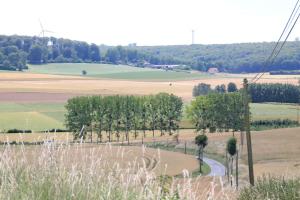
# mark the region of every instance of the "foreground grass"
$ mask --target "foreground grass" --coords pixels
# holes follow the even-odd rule
[[[262,176],[264,177],[258,179],[254,187],[251,187],[242,189],[242,190],[238,199],[241,200],[263,199],[278,200],[276,199],[285,200],[293,200],[300,199],[300,178],[291,179],[287,179],[283,177],[272,177]]]
[[[213,198],[218,195],[224,198],[228,198],[230,190],[227,194],[224,187],[219,194],[210,191],[210,184],[206,184],[201,187],[202,191],[194,190],[191,178],[185,173],[181,179],[177,180],[173,178],[163,178],[165,175],[157,176],[148,170],[145,162],[140,164],[136,160],[132,158],[126,163],[123,161],[126,156],[126,151],[120,147],[117,152],[111,150],[109,145],[91,149],[86,148],[84,144],[80,144],[73,146],[68,144],[62,145],[57,145],[54,143],[47,143],[42,146],[28,147],[22,146],[18,147],[8,146],[1,147],[0,156],[0,179],[1,183],[0,188],[0,199],[33,199],[37,200],[52,199],[110,199],[114,200],[133,199],[196,199]]]

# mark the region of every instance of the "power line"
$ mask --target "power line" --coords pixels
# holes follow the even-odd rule
[[[296,14],[298,13],[300,8],[300,3],[299,5],[300,0],[297,0],[297,1],[289,18],[278,40],[270,55],[267,59],[262,67],[262,73],[258,73],[253,79],[252,77],[251,83],[256,82],[265,74],[265,70],[266,68],[269,64],[271,65],[279,54],[286,42],[291,33],[295,26],[300,16],[300,12],[298,15]],[[293,26],[292,26],[288,33],[288,34],[283,42],[280,47],[279,46],[280,44],[280,42],[282,38],[294,20]],[[294,21],[295,18],[297,16],[295,21]],[[279,47],[279,49],[277,48]]]

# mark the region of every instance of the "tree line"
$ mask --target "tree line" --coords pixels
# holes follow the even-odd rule
[[[242,131],[244,126],[244,105],[243,96],[242,92],[234,92],[232,93],[209,93],[211,94],[196,97],[196,99],[192,101],[190,105],[187,109],[187,116],[195,126],[197,131],[201,131],[204,133],[208,130],[211,132],[215,132],[216,130],[223,131],[227,131],[232,130],[233,132],[238,131]]]
[[[168,60],[176,61],[176,64],[181,64],[191,66],[193,69],[201,71],[207,71],[209,68],[214,67],[218,68],[220,72],[241,73],[248,73],[261,72],[263,66],[264,66],[266,58],[270,55],[272,50],[275,46],[275,42],[262,42],[260,43],[250,43],[228,44],[221,44],[203,45],[199,44],[187,45],[151,46],[146,46],[128,47],[128,48],[137,50],[141,53],[155,57],[157,61],[164,58],[168,58]],[[300,52],[300,41],[291,41],[286,43],[286,45],[282,50],[275,61],[266,68],[266,71],[291,70],[299,70],[300,62],[300,58],[297,52]]]
[[[11,36],[2,36],[0,38],[0,69],[21,70],[26,68],[26,61],[33,64],[39,64],[51,62],[59,63],[72,62],[100,62],[118,64],[130,64],[139,67],[143,67],[145,63],[161,65],[168,65],[173,64],[189,66],[196,70],[205,71],[212,67],[216,67],[222,72],[239,73],[248,72],[260,72],[267,56],[269,56],[275,44],[276,43],[254,43],[234,44],[212,45],[194,45],[148,46],[110,46],[91,44],[84,42],[52,37],[20,36],[15,35]],[[300,60],[297,52],[300,52],[300,41],[288,42],[276,60],[271,65],[267,67],[266,71],[293,70],[299,70]]]
[[[194,86],[193,89],[193,95],[194,97],[202,95],[206,95],[212,93],[219,93],[234,92],[238,91],[236,84],[232,82],[230,82],[229,84],[228,82],[227,88],[225,84],[217,85],[214,89],[213,87],[212,89],[210,84],[200,83]]]
[[[146,137],[146,131],[151,130],[154,138],[154,131],[159,129],[162,136],[166,133],[172,134],[179,129],[179,124],[182,114],[182,108],[183,104],[182,99],[172,94],[160,93],[156,95],[142,96],[85,96],[69,99],[66,105],[67,112],[66,116],[66,126],[74,135],[75,139],[83,137],[84,139],[89,131],[91,134],[91,140],[93,132],[97,134],[97,140],[101,141],[105,132],[110,142],[111,141],[113,133],[119,142],[122,132],[124,135],[126,140],[129,141],[129,135],[132,131],[135,137],[137,137],[139,130],[143,132],[144,137]]]
[[[300,101],[300,87],[295,85],[289,84],[282,84],[277,83],[273,84],[250,84],[249,87],[249,93],[251,97],[253,103],[269,102],[290,103],[299,103]]]
[[[143,67],[145,62],[156,64],[161,63],[168,64],[175,63],[167,59],[158,59],[154,56],[150,56],[141,53],[133,49],[128,49],[121,46],[111,47],[102,45],[101,48],[95,44],[89,44],[85,42],[53,37],[19,36],[2,36],[0,38],[0,69],[5,70],[20,70],[27,69],[27,62],[31,64],[60,63],[78,63],[83,62],[87,63],[92,62],[98,63],[123,64],[128,64],[140,67]]]
[[[262,84],[258,83],[254,83],[249,85],[249,94],[252,102],[255,103],[269,102],[290,103],[300,103],[300,87],[296,85],[288,84],[274,83]],[[236,84],[231,82],[227,86],[223,84],[218,85],[213,89],[210,84],[200,83],[194,86],[193,91],[193,96],[196,97],[202,95],[207,95],[213,93],[229,93],[238,91]]]

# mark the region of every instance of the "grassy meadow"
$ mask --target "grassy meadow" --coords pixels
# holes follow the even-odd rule
[[[63,103],[12,103],[0,102],[0,130],[4,131],[10,129],[22,129],[38,131],[42,131],[54,128],[59,129],[57,128],[64,129],[64,117],[65,109]]]
[[[185,72],[181,71],[168,71],[157,69],[143,68],[135,67],[124,65],[96,64],[78,63],[79,64],[70,63],[72,64],[64,63],[62,64],[56,63],[52,64],[40,65],[30,65],[28,72],[35,73],[47,74],[64,75],[70,75],[81,76],[84,69],[87,72],[86,77],[103,78],[112,79],[135,80],[162,81],[177,80],[191,80],[195,79],[212,77],[211,75],[204,73],[191,73],[188,71]]]

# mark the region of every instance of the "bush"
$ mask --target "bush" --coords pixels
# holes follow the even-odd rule
[[[236,154],[237,150],[236,143],[237,145],[237,141],[236,138],[232,137],[227,141],[227,144],[226,149],[228,153],[232,156]]]
[[[263,177],[258,179],[255,186],[253,186],[242,189],[238,198],[239,200],[268,199],[276,199],[285,200],[300,199],[300,178],[294,179],[286,179],[283,177],[272,177],[263,176]]]
[[[69,130],[59,129],[51,129],[49,130],[47,131],[52,133],[55,132],[69,132]]]
[[[14,129],[10,129],[6,132],[9,133],[32,133],[32,130],[26,130]]]
[[[275,120],[259,120],[251,122],[251,125],[252,129],[257,130],[258,130],[265,127],[278,128],[290,127],[294,127],[299,125],[298,121],[296,121],[288,119],[277,119]]]
[[[204,149],[204,147],[208,144],[208,137],[205,135],[199,135],[195,137],[195,144],[199,145],[198,146],[202,145]]]

